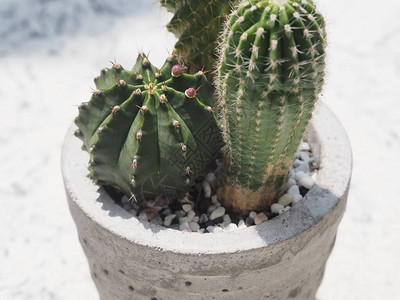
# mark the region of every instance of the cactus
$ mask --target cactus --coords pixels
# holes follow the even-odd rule
[[[218,38],[226,18],[230,11],[235,0],[209,0],[205,1],[201,0],[160,0],[160,4],[175,15],[167,26],[168,30],[175,34],[179,41],[175,44],[176,53],[183,57],[191,73],[201,70],[211,70],[214,65],[216,57],[216,50],[218,43]]]
[[[219,53],[218,73],[216,81],[223,137],[226,144],[225,168],[218,192],[219,198],[236,211],[242,213],[257,209],[266,209],[283,193],[286,184],[291,163],[300,143],[321,89],[323,83],[326,37],[324,19],[317,10],[312,0],[251,0],[240,3],[232,13],[225,27]]]
[[[140,53],[131,72],[124,69],[114,62],[112,68],[102,70],[100,76],[95,79],[96,88],[89,102],[83,103],[79,106],[79,116],[74,120],[79,129],[75,133],[83,142],[83,149],[90,153],[90,175],[98,184],[116,187],[130,197],[138,201],[149,200],[161,195],[171,200],[184,196],[193,180],[199,173],[214,167],[215,158],[223,143],[212,107],[215,103],[212,87],[202,72],[192,75],[183,73],[183,69],[171,55],[160,69],[156,69],[144,54]]]

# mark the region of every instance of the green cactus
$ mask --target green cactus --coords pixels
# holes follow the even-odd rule
[[[175,15],[167,26],[168,30],[175,34],[179,41],[175,44],[176,53],[183,57],[191,74],[200,70],[209,70],[213,69],[216,57],[216,50],[218,43],[218,39],[224,23],[233,5],[236,0],[159,0],[160,4]]]
[[[223,143],[212,107],[215,103],[213,89],[202,72],[193,75],[183,74],[183,69],[171,55],[160,69],[156,69],[141,52],[132,71],[124,70],[119,64],[113,63],[112,68],[102,70],[100,76],[95,79],[96,88],[90,101],[79,106],[79,114],[75,122],[79,128],[75,133],[83,142],[83,148],[90,153],[90,175],[98,184],[113,186],[139,202],[160,196],[164,196],[169,200],[184,196],[193,180],[199,173],[214,167],[215,158]]]
[[[240,3],[232,13],[226,25],[220,48],[220,57],[218,66],[217,91],[220,97],[218,105],[220,112],[226,149],[224,177],[220,180],[219,198],[238,212],[245,212],[255,209],[268,208],[284,191],[292,161],[300,143],[321,89],[323,83],[326,37],[324,19],[317,10],[312,0],[251,0]]]

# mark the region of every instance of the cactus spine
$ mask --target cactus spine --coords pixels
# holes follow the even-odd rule
[[[185,59],[191,73],[204,69],[209,71],[213,68],[216,58],[216,50],[218,43],[218,38],[227,16],[230,12],[235,0],[160,0],[160,4],[175,15],[167,26],[168,30],[173,33],[179,39],[175,46],[176,52]]]
[[[251,0],[240,3],[232,13],[226,25],[220,47],[220,57],[218,67],[218,77],[216,81],[223,134],[226,145],[226,156],[224,176],[220,181],[219,198],[238,212],[246,212],[256,209],[268,208],[281,194],[286,184],[290,166],[304,133],[323,83],[326,36],[323,16],[319,14],[312,0]]]
[[[93,91],[93,95],[90,101],[79,106],[79,115],[75,121],[79,129],[75,133],[83,142],[83,148],[90,153],[90,176],[100,184],[113,186],[121,190],[127,195],[139,201],[151,199],[161,195],[170,200],[184,196],[196,174],[213,167],[216,155],[222,145],[222,141],[212,108],[215,102],[212,88],[202,72],[195,75],[184,74],[183,69],[173,57],[169,57],[161,69],[156,69],[141,52],[132,71],[125,70],[118,64],[114,63],[111,69],[103,69],[100,76],[95,79],[97,90]]]

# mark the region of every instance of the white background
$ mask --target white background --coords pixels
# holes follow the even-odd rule
[[[159,67],[176,40],[163,28],[171,17],[150,0],[133,1],[77,0],[58,1],[54,0],[0,0],[0,224],[0,299],[20,300],[25,299],[97,299],[97,293],[91,280],[87,263],[78,241],[75,227],[69,214],[60,173],[60,152],[64,134],[77,113],[76,105],[89,99],[94,76],[98,75],[101,67],[110,66],[109,60],[115,60],[127,68],[132,66],[138,50],[150,51],[150,60]],[[336,245],[328,262],[325,277],[317,296],[321,300],[354,299],[400,299],[400,186],[399,181],[400,157],[400,0],[345,0],[319,0],[319,8],[327,19],[329,38],[328,69],[323,99],[337,115],[347,130],[353,147],[354,169],[347,210],[339,229]]]

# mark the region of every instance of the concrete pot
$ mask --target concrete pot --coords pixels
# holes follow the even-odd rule
[[[308,140],[314,152],[320,155],[321,167],[316,183],[304,198],[287,212],[265,223],[237,231],[206,234],[182,232],[140,221],[116,204],[103,189],[93,184],[89,178],[87,168],[88,154],[81,150],[81,142],[73,136],[74,125],[69,129],[63,149],[62,162],[63,177],[70,210],[77,227],[80,241],[88,260],[93,278],[102,299],[249,299],[314,299],[324,273],[325,264],[334,244],[338,225],[344,213],[352,168],[351,149],[344,129],[329,109],[321,103],[308,130]]]

